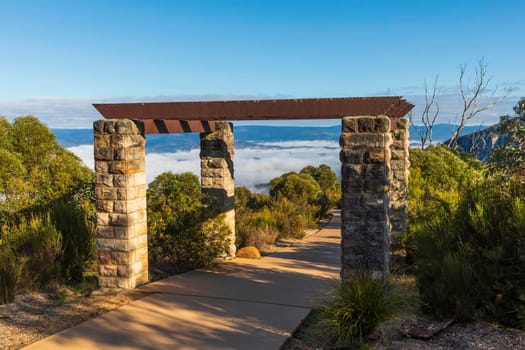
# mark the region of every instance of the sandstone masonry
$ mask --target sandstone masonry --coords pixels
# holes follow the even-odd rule
[[[398,238],[407,232],[408,214],[408,199],[409,161],[409,123],[408,119],[399,119],[397,122],[397,128],[392,132],[391,159],[392,180],[390,190],[390,206],[391,238],[394,239]]]
[[[136,125],[132,120],[99,120],[94,123],[94,147],[96,182],[95,186],[97,217],[97,226],[96,231],[99,267],[99,283],[101,287],[131,289],[148,281],[147,221],[146,198],[145,151],[145,139],[140,129],[142,125]]]
[[[216,122],[216,132],[200,133],[200,139],[201,179],[202,191],[212,200],[212,204],[217,211],[225,215],[224,221],[229,226],[231,233],[229,238],[230,246],[228,256],[235,257],[235,221],[234,198],[235,192],[234,169],[234,144],[233,127],[231,123],[227,122]]]
[[[357,117],[345,117],[342,121],[342,134],[340,140],[341,149],[340,156],[342,164],[342,206],[341,279],[346,280],[351,279],[352,275],[363,273],[370,273],[375,278],[380,278],[386,281],[388,275],[390,242],[389,237],[390,228],[389,211],[390,207],[389,198],[389,192],[392,174],[391,167],[391,152],[392,138],[390,130],[390,119],[385,116],[359,116]]]

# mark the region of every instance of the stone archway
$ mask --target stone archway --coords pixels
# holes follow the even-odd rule
[[[235,222],[234,203],[234,141],[232,125],[228,120],[331,119],[342,119],[341,149],[342,177],[341,278],[346,279],[354,273],[365,270],[382,279],[387,275],[390,244],[390,235],[406,232],[408,181],[408,122],[402,118],[413,106],[399,97],[377,97],[371,98],[190,102],[112,104],[94,105],[106,119],[94,122],[94,146],[96,180],[95,189],[97,212],[97,241],[100,286],[131,289],[148,281],[147,224],[146,210],[145,133],[201,132],[201,182],[203,191],[213,198],[219,210],[224,213],[232,232],[232,244],[229,254],[234,255]]]

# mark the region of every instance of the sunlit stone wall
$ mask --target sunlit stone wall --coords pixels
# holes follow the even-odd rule
[[[94,123],[94,147],[96,182],[95,187],[97,218],[96,237],[98,254],[100,287],[131,289],[148,281],[147,220],[146,197],[145,150],[145,138],[138,126],[132,120],[99,120]]]

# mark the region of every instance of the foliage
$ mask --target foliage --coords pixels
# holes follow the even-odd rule
[[[240,258],[255,259],[260,259],[261,257],[260,251],[254,246],[247,246],[240,249],[236,251],[236,256]]]
[[[150,259],[153,263],[173,265],[176,271],[184,271],[211,264],[215,258],[227,252],[229,244],[227,237],[229,233],[229,229],[224,222],[222,216],[216,215],[203,203],[205,199],[202,195],[198,177],[190,173],[176,174],[165,172],[156,177],[148,186],[147,202],[148,210],[148,246]]]
[[[317,220],[327,214],[328,210],[339,204],[341,195],[340,184],[336,175],[329,166],[323,164],[318,167],[308,166],[302,169],[299,173],[291,172],[270,180],[270,195],[251,193],[249,189],[242,187],[236,188],[235,208],[236,212],[236,243],[238,248],[244,246],[253,245],[260,249],[268,244],[273,244],[278,238],[303,237],[305,229],[316,227]]]
[[[417,259],[416,268],[417,281],[421,296],[429,311],[437,316],[454,316],[461,320],[485,319],[498,321],[506,325],[525,327],[525,278],[522,271],[525,266],[525,204],[521,199],[525,191],[517,194],[501,190],[499,181],[490,179],[471,186],[464,193],[455,210],[447,214],[438,213],[425,225],[421,229],[415,238]]]
[[[270,196],[273,198],[286,198],[296,202],[312,204],[316,203],[321,193],[321,187],[310,174],[291,172],[282,175],[282,176],[272,179],[270,183]]]
[[[94,269],[96,257],[95,231],[96,227],[95,222],[96,213],[94,205],[92,189],[90,184],[83,184],[80,188],[76,189],[73,193],[56,201],[53,205],[50,212],[53,223],[62,236],[62,242],[61,255],[62,275],[67,282],[72,283],[78,283],[82,282],[85,270]]]
[[[11,249],[7,249],[7,245],[4,243],[0,245],[0,305],[3,304],[13,302],[15,298],[16,288],[22,276],[22,272],[26,262],[27,262],[27,258],[23,257],[17,257]]]
[[[26,289],[36,289],[45,288],[63,278],[68,282],[77,282],[81,280],[86,268],[86,264],[92,265],[94,261],[94,201],[91,195],[86,196],[81,193],[91,193],[93,178],[92,171],[82,165],[80,159],[57,143],[54,134],[34,116],[17,117],[12,123],[0,116],[0,247],[1,255],[0,282],[4,301],[11,300],[15,294]]]
[[[352,348],[356,347],[383,321],[392,315],[394,311],[394,304],[392,296],[388,287],[383,286],[383,281],[371,278],[369,275],[355,276],[351,281],[341,282],[334,284],[331,294],[321,309],[319,317],[319,321],[325,335],[335,347],[343,347],[347,346]]]
[[[525,183],[525,96],[517,104],[514,108],[516,116],[501,116],[497,131],[506,139],[505,143],[494,150],[491,155],[491,168],[493,172],[501,172],[506,179],[514,177],[518,178],[523,183]]]
[[[60,279],[60,266],[59,261],[61,250],[61,236],[53,224],[49,215],[45,216],[34,216],[27,220],[23,219],[20,223],[5,230],[0,245],[2,267],[0,271],[0,286],[2,290],[2,301],[7,302],[12,301],[16,292],[22,290],[30,290],[44,288],[50,283]]]
[[[449,215],[456,209],[460,199],[463,195],[467,185],[475,181],[481,177],[481,163],[473,158],[466,158],[457,154],[444,146],[429,146],[426,150],[411,149],[410,156],[411,166],[409,184],[409,224],[407,236],[403,237],[405,242],[408,256],[412,257],[414,237],[417,237],[425,224],[432,221],[438,215]]]
[[[72,153],[61,147],[57,142],[52,132],[36,118],[31,116],[16,117],[11,125],[5,118],[0,118],[0,136],[2,136],[2,148],[0,148],[0,160],[2,165],[0,169],[0,219],[2,224],[14,223],[21,214],[33,211],[37,208],[44,210],[50,206],[52,202],[65,195],[81,183],[92,182],[92,172],[86,167],[82,165],[81,160]]]
[[[319,216],[322,217],[326,215],[331,208],[340,206],[341,196],[341,186],[336,174],[332,170],[327,164],[322,164],[318,167],[308,166],[300,170],[300,174],[308,174],[318,183],[321,189],[322,193],[318,200],[318,204],[320,205],[320,211]]]

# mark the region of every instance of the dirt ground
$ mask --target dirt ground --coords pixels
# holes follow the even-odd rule
[[[147,295],[147,294],[135,291],[96,291],[88,295],[76,295],[72,292],[66,296],[58,297],[54,294],[42,293],[33,293],[17,296],[15,302],[0,306],[0,350],[19,349],[38,340],[58,332],[96,316],[132,302]]]

